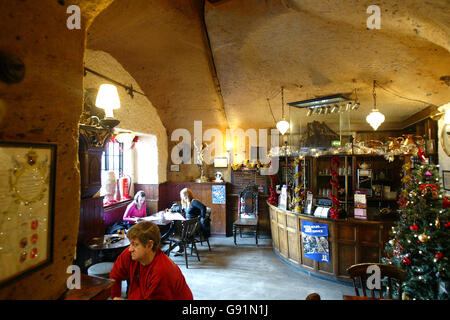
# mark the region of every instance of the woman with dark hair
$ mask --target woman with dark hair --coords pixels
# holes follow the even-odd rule
[[[125,212],[122,220],[131,224],[135,224],[138,220],[140,218],[146,217],[146,214],[145,195],[144,191],[141,190],[136,193],[134,197],[134,201],[129,204]]]

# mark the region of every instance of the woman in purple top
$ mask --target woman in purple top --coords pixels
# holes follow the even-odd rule
[[[146,216],[145,194],[142,190],[136,193],[134,197],[134,201],[129,204],[125,212],[123,217],[123,221],[125,221],[131,224],[135,224],[139,218],[147,217]]]

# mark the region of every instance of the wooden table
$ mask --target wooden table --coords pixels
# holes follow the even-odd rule
[[[65,292],[61,299],[66,300],[107,300],[110,295],[110,290],[113,284],[114,284],[114,280],[97,277],[84,274],[81,274],[81,289],[71,289]]]

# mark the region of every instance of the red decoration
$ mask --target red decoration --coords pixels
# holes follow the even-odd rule
[[[278,204],[278,196],[275,190],[270,186],[269,185],[270,198],[269,196],[268,202],[272,205],[277,206]]]
[[[409,266],[411,263],[410,259],[406,258],[405,259],[404,257],[403,262],[405,266]]]
[[[421,162],[424,162],[425,160],[425,153],[419,146],[418,148],[418,152],[417,154],[421,160]]]
[[[330,214],[331,218],[335,219],[335,220],[339,218],[339,210],[337,208],[333,207],[330,210]]]
[[[435,254],[435,258],[443,258],[443,254],[440,252],[439,252]]]
[[[448,222],[444,224],[445,228],[446,228],[450,227],[450,222]]]
[[[409,228],[413,231],[418,231],[419,228],[418,227],[416,224],[413,225]]]
[[[449,208],[450,206],[450,202],[448,198],[449,197],[445,197],[444,202],[443,200],[442,208]]]

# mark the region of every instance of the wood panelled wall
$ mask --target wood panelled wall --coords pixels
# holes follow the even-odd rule
[[[212,182],[205,183],[185,182],[167,182],[160,184],[134,184],[134,188],[135,192],[142,190],[146,193],[147,210],[148,214],[152,214],[170,207],[175,202],[180,202],[179,192],[184,188],[190,188],[193,192],[195,197],[206,206],[211,208],[211,234],[214,235],[232,236],[232,223],[237,219],[238,195],[230,192],[237,188],[229,183],[224,183],[226,186],[226,204],[212,204],[212,185],[221,184]],[[259,208],[260,230],[261,234],[270,234],[270,223],[268,206],[266,202],[269,197],[262,193],[259,198]]]
[[[166,182],[161,184],[134,184],[134,188],[135,192],[142,190],[146,193],[147,210],[148,214],[152,214],[170,207],[175,202],[180,202],[180,191],[184,188],[188,188],[192,190],[194,197],[204,204],[206,206],[211,208],[211,235],[226,235],[227,226],[229,222],[227,219],[226,204],[212,204],[212,185],[224,184],[228,193],[229,184],[225,183],[213,183],[177,182]]]

